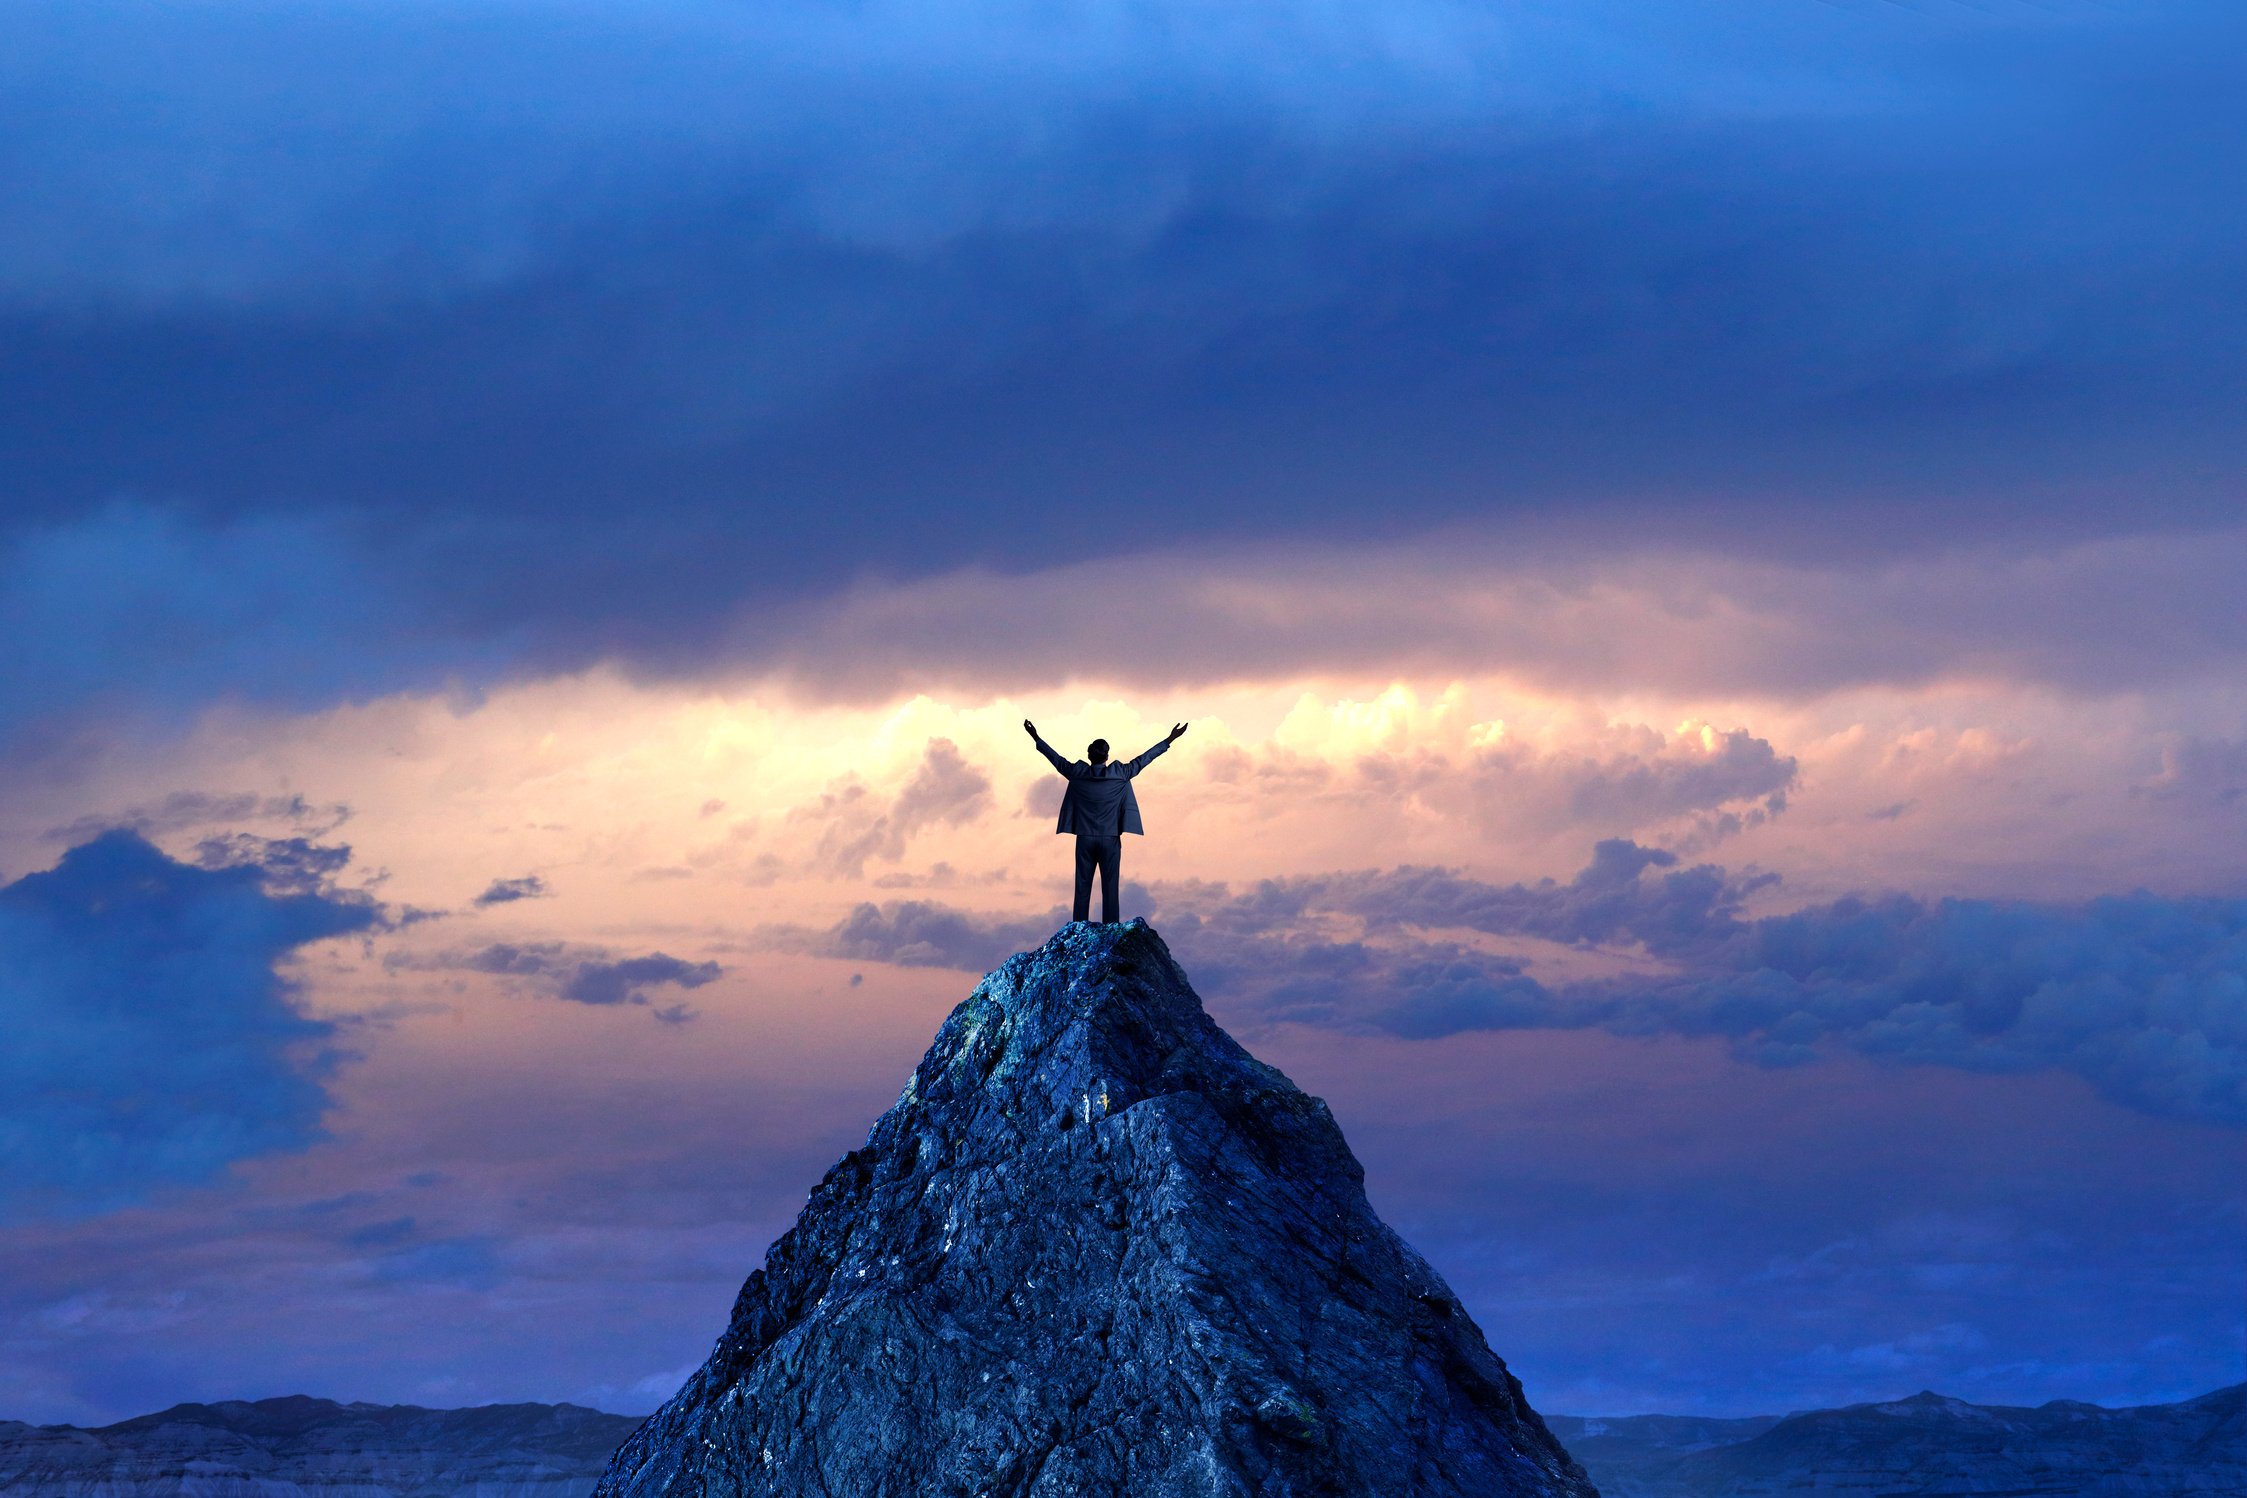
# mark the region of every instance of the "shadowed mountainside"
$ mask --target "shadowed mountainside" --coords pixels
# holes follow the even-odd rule
[[[1358,1166],[1325,1106],[1252,1057],[1215,1026],[1156,933],[1137,920],[1122,926],[1069,925],[1037,951],[1011,957],[950,1015],[896,1104],[817,1187],[801,1216],[748,1281],[707,1365],[621,1449],[599,1488],[601,1498],[697,1495],[1048,1498],[1131,1493],[1157,1498],[1406,1498],[1596,1498],[1443,1280],[1371,1212]]]
[[[2179,1403],[2115,1409],[2066,1400],[2031,1408],[1980,1406],[1930,1393],[1896,1401],[1771,1417],[1726,1420],[1652,1415],[1614,1418],[1553,1416],[1548,1423],[1589,1470],[1606,1498],[1762,1498],[1809,1493],[1868,1498],[2247,1498],[2247,1383]]]
[[[514,1404],[446,1411],[294,1397],[187,1405],[93,1429],[0,1422],[0,1493],[10,1498],[415,1498],[580,1498],[590,1490],[607,1458],[639,1421],[571,1405]]]
[[[2247,1460],[2247,1385],[2177,1404],[2112,1410],[2068,1401],[2033,1409],[1979,1407],[1933,1396],[1780,1417],[1545,1417],[1608,1498],[1714,1498],[1721,1494],[1896,1494],[1919,1498],[2090,1498],[2094,1495],[2195,1498],[2247,1493],[2240,1469]],[[417,1498],[578,1498],[590,1492],[607,1458],[641,1421],[575,1407],[523,1404],[448,1411],[298,1398],[186,1406],[92,1430],[0,1421],[0,1494],[58,1498]],[[1793,1431],[1770,1444],[1757,1439],[1783,1424]]]

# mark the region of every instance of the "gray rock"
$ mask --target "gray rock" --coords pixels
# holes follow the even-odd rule
[[[1772,1417],[1724,1421],[1651,1416],[1596,1419],[1555,1416],[1551,1425],[1588,1468],[1608,1498],[1767,1498],[1805,1494],[1857,1498],[2247,1498],[2247,1384],[2179,1403],[2118,1409],[2062,1400],[2034,1408],[1981,1406],[1927,1392],[1904,1400]]]
[[[405,1406],[347,1405],[301,1397],[188,1405],[95,1429],[0,1422],[0,1493],[10,1498],[580,1498],[590,1490],[607,1458],[637,1423],[633,1419],[569,1405],[520,1404],[442,1411]]]
[[[1369,1209],[1359,1168],[1325,1106],[1252,1057],[1214,1025],[1157,935],[1137,920],[1121,927],[1070,925],[1037,952],[1012,957],[950,1015],[898,1102],[816,1188],[799,1220],[747,1282],[710,1360],[615,1456],[598,1498],[704,1495],[1218,1498],[1239,1495],[1597,1498],[1443,1280]]]

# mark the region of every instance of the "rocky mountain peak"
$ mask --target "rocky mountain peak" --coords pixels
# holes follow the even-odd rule
[[[1275,1107],[1325,1118],[1324,1105],[1297,1090],[1280,1072],[1257,1061],[1212,1021],[1159,937],[1142,920],[1118,926],[1072,923],[1038,951],[1017,954],[990,975],[946,1021],[894,1110],[874,1128],[869,1148],[906,1136],[981,1144],[1022,1142],[1023,1138],[1090,1127],[1152,1097],[1195,1096],[1223,1112]]]
[[[1060,1495],[1530,1495],[1595,1498],[1582,1472],[1555,1441],[1442,1279],[1371,1213],[1359,1168],[1326,1108],[1222,1033],[1155,932],[1138,921],[1114,928],[1076,924],[996,970],[948,1018],[896,1104],[817,1187],[799,1220],[745,1285],[710,1360],[616,1455],[599,1498],[669,1494]]]

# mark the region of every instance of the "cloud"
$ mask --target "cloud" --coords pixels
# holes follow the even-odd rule
[[[45,839],[75,845],[116,827],[152,836],[215,824],[237,824],[254,821],[277,821],[290,824],[301,834],[316,837],[331,832],[350,818],[351,808],[340,803],[314,805],[303,794],[277,795],[180,791],[171,793],[153,806],[136,806],[115,814],[90,814],[41,834]]]
[[[0,229],[0,402],[17,499],[0,534],[0,625],[50,647],[0,666],[0,724],[106,704],[162,716],[227,695],[290,705],[621,657],[661,671],[797,658],[796,617],[851,592],[967,576],[986,613],[804,653],[802,679],[831,690],[1026,657],[1065,674],[1144,613],[1181,663],[1116,671],[1249,669],[1260,656],[1500,649],[1597,675],[1847,679],[1976,665],[1959,628],[2036,669],[2109,681],[2239,650],[2229,590],[2079,588],[2032,556],[1977,610],[1970,580],[1946,580],[1944,611],[1882,610],[1870,639],[1841,617],[1806,651],[1736,592],[1649,600],[1690,630],[1488,629],[1472,593],[1270,597],[1206,564],[1165,580],[1173,561],[1289,543],[1351,569],[1384,543],[1475,527],[1583,525],[1583,549],[1758,553],[1860,573],[1953,544],[1982,546],[1969,572],[2062,525],[2088,537],[2222,518],[2240,463],[2237,261],[2241,102],[2220,66],[2242,35],[2235,8],[2163,3],[2100,16],[1872,20],[1815,7],[1697,6],[1688,21],[1641,0],[1502,14],[1435,1],[1262,6],[1251,20],[1167,0],[1124,21],[1086,10],[1027,23],[1004,7],[417,9],[205,5],[154,16],[98,3],[10,7],[6,54],[39,85],[5,91],[0,142],[41,166]],[[1877,578],[1837,601],[1894,601]]]
[[[499,1244],[488,1236],[466,1235],[415,1243],[381,1252],[365,1262],[361,1271],[372,1281],[455,1285],[489,1291],[504,1278]]]
[[[542,877],[535,875],[496,879],[471,903],[480,907],[545,897],[551,892]]]
[[[2059,1067],[2085,1077],[2110,1099],[2154,1113],[2247,1127],[2247,902],[2136,894],[2071,906],[1977,900],[1922,901],[1901,895],[1847,900],[1758,921],[1726,935],[1695,970],[1649,993],[1618,992],[1600,1001],[1599,1024],[1626,1032],[1651,1029],[1727,1035],[1749,1056],[1779,1064],[1810,1058],[1821,1045],[1838,1044],[1883,1059],[2005,1072]]]
[[[789,822],[818,828],[814,862],[825,871],[847,878],[859,878],[868,859],[897,860],[915,834],[934,826],[961,826],[983,814],[991,806],[991,783],[986,773],[967,763],[952,739],[930,738],[919,768],[895,798],[886,803],[854,776],[822,794],[816,802],[791,810]]]
[[[818,694],[870,698],[940,682],[967,692],[1069,682],[1100,660],[1102,677],[1145,686],[1255,679],[1308,671],[1406,676],[1494,673],[1555,690],[1808,697],[1864,686],[1995,679],[2096,694],[2207,681],[2247,656],[2247,623],[2229,603],[2247,560],[2247,529],[2227,525],[2155,535],[2087,539],[2057,532],[1990,543],[1965,534],[1917,555],[1758,558],[1744,543],[1717,550],[1653,534],[1624,550],[1603,539],[1515,536],[1493,517],[1425,539],[1343,549],[1211,547],[1087,561],[1023,573],[971,568],[850,590],[790,606],[771,647],[755,653]],[[1105,647],[1119,636],[1135,645],[1120,656]]]
[[[692,963],[658,952],[639,957],[579,963],[558,989],[561,997],[573,1002],[597,1006],[649,1002],[643,990],[657,986],[673,986],[690,989],[708,985],[722,975],[722,968],[715,962]]]
[[[667,986],[688,989],[703,987],[723,976],[724,969],[716,961],[690,962],[659,951],[635,957],[615,957],[603,949],[554,942],[496,943],[471,951],[421,958],[395,953],[388,961],[399,967],[428,966],[457,969],[531,980],[539,990],[566,1001],[593,1006],[651,1005],[648,989]],[[685,1006],[673,1006],[656,1017],[678,1024],[693,1015]]]
[[[73,763],[85,724],[170,727],[222,695],[293,710],[453,681],[472,685],[619,656],[658,676],[767,673],[805,700],[881,701],[900,691],[1020,692],[1091,678],[1132,686],[1202,685],[1308,673],[1388,679],[1490,674],[1549,691],[1798,699],[1865,686],[1996,679],[2095,694],[2203,684],[2247,661],[2247,623],[2229,603],[2247,560],[2247,529],[2227,528],[2123,538],[1960,536],[1940,554],[1764,558],[1646,535],[1622,552],[1607,537],[1520,536],[1497,511],[1434,537],[1361,544],[1299,528],[1289,544],[1214,544],[1174,527],[1143,525],[1120,553],[1050,566],[915,568],[859,586],[726,581],[667,600],[627,631],[607,611],[640,606],[615,588],[573,585],[576,614],[538,620],[497,576],[438,583],[423,563],[360,536],[348,518],[205,521],[180,508],[121,504],[0,541],[0,623],[56,646],[0,666],[0,748]],[[1711,763],[1690,767],[1679,739],[1655,755],[1617,739],[1566,782],[1564,763],[1489,744],[1477,756],[1497,804],[1521,774],[1596,817],[1650,813],[1723,794],[1784,787],[1783,767],[1755,742],[1696,750]],[[76,838],[117,823],[160,833],[205,817],[220,825],[292,813],[290,805],[188,793],[172,801],[79,819],[58,831]],[[962,520],[1004,546],[1021,534],[1003,514]]]
[[[1298,933],[1269,936],[1215,933],[1180,935],[1176,950],[1216,996],[1246,1003],[1257,1019],[1391,1034],[1410,1039],[1426,1039],[1475,1030],[1543,1027],[1552,1011],[1551,994],[1521,960],[1446,941],[1371,942]]]
[[[728,171],[762,165],[745,196],[786,228],[842,246],[920,259],[993,230],[1065,232],[1098,222],[1150,237],[1184,206],[1150,179],[1153,164],[1194,165],[1257,141],[1272,150],[1281,180],[1184,183],[1262,204],[1394,155],[1397,136],[1419,145],[1469,139],[1494,115],[1522,147],[1582,122],[1628,123],[1632,108],[1705,126],[1898,109],[1896,71],[1922,89],[1975,60],[1958,26],[1898,30],[1719,8],[1682,27],[1640,0],[1502,20],[1422,0],[1359,4],[1271,7],[1249,22],[1166,2],[1134,26],[1074,13],[1028,28],[1003,8],[971,3],[936,13],[890,2],[842,17],[800,7],[750,14],[714,5],[493,17],[467,4],[433,5],[410,26],[373,12],[267,12],[239,3],[115,24],[116,5],[27,6],[11,19],[21,46],[92,99],[159,98],[169,131],[122,121],[97,131],[28,97],[9,113],[13,133],[51,154],[51,170],[24,186],[22,228],[0,244],[0,287],[62,305],[416,308],[550,266],[557,245],[625,212],[700,209]],[[2157,28],[2004,26],[2005,47],[2044,54],[2044,96],[2082,88],[2087,70],[2126,71],[2115,40]],[[1150,93],[1201,130],[1177,139],[1130,140]],[[245,237],[207,219],[214,192],[259,232]],[[1424,210],[1442,227],[1471,209],[1472,196]],[[900,116],[918,132],[909,162],[894,154]],[[1720,90],[1705,79],[1712,51],[1729,64]],[[142,186],[131,192],[98,170],[106,162]],[[414,167],[423,178],[407,198],[398,177]],[[318,104],[320,130],[299,123]]]
[[[995,968],[1009,953],[1034,945],[1053,929],[1050,922],[1011,920],[974,915],[938,902],[910,900],[879,904],[859,902],[836,926],[820,932],[793,927],[766,927],[763,934],[767,943],[785,950],[801,950],[823,956],[880,962],[909,967],[941,967],[980,972]]]
[[[1786,790],[1795,780],[1797,765],[1793,757],[1779,755],[1770,743],[1741,729],[1721,733],[1703,729],[1704,756],[1635,758],[1623,765],[1590,763],[1575,772],[1566,805],[1576,822],[1631,827],[1742,800],[1763,800],[1765,810],[1776,812],[1784,807]]]
[[[0,531],[0,629],[15,638],[38,638],[43,648],[0,657],[0,750],[62,752],[86,714],[171,726],[223,695],[297,709],[324,706],[339,697],[441,680],[446,673],[489,669],[510,654],[498,637],[445,630],[413,602],[414,582],[377,566],[349,519],[329,513],[246,514],[211,521],[181,506],[108,500],[63,519],[49,514]],[[190,793],[146,813],[148,830],[159,831],[225,808],[225,797],[203,803]],[[243,810],[272,816],[276,808],[263,802]]]
[[[2162,769],[2133,787],[2133,793],[2151,800],[2228,811],[2239,807],[2247,798],[2247,741],[2189,737],[2163,746]]]
[[[1441,869],[1404,867],[1386,872],[1349,873],[1274,882],[1273,888],[1305,909],[1328,908],[1359,917],[1374,931],[1414,928],[1466,930],[1494,936],[1525,936],[1566,944],[1636,945],[1661,956],[1678,956],[1702,949],[1741,927],[1740,914],[1751,895],[1778,882],[1772,874],[1733,875],[1711,864],[1680,868],[1677,854],[1609,838],[1595,845],[1591,862],[1566,883],[1545,879],[1532,884],[1494,885]],[[1255,908],[1273,897],[1259,893],[1239,897]]]
[[[1370,878],[1338,902],[1376,913],[1401,912],[1420,924],[1584,942],[1628,942],[1676,964],[1674,972],[1559,984],[1535,1001],[1516,984],[1499,1000],[1480,1000],[1497,1019],[1460,1028],[1597,1026],[1620,1033],[1725,1036],[1743,1056],[1769,1065],[1805,1062],[1833,1045],[1891,1061],[2002,1071],[2060,1068],[2086,1078],[2111,1100],[2153,1113],[2247,1126],[2247,902],[2134,895],[2071,905],[1964,899],[1925,901],[1901,894],[1846,899],[1750,921],[1738,909],[1757,884],[1709,866],[1645,875],[1660,864],[1629,845],[1603,844],[1595,863],[1568,886],[1477,887],[1436,876],[1431,890],[1409,872]]]
[[[260,866],[198,867],[174,861],[133,832],[118,830],[69,849],[54,868],[0,887],[0,1008],[9,1039],[0,1049],[0,1205],[21,1212],[102,1210],[136,1200],[160,1185],[205,1182],[237,1160],[301,1147],[317,1139],[328,1098],[323,1079],[336,1062],[332,1027],[301,1015],[279,964],[308,943],[369,928],[378,914],[372,903],[304,890],[277,892]]]
[[[1306,695],[1268,743],[1252,748],[1223,743],[1199,753],[1228,808],[1274,826],[1293,819],[1329,821],[1345,808],[1390,816],[1405,807],[1511,839],[1663,832],[1682,843],[1704,846],[1780,815],[1799,773],[1798,761],[1749,731],[1686,722],[1668,734],[1642,724],[1571,722],[1565,730],[1524,733],[1500,720],[1473,723],[1466,691],[1457,683],[1431,703],[1399,683],[1368,702],[1322,703]]]
[[[268,892],[291,894],[321,894],[334,899],[368,901],[368,896],[337,891],[333,880],[349,865],[353,852],[348,845],[321,845],[304,837],[268,838],[246,832],[205,837],[194,848],[196,864],[207,869],[248,868],[257,870]]]
[[[2059,1068],[2086,1080],[2113,1102],[2153,1114],[2247,1128],[2247,901],[2134,894],[2077,904],[1881,896],[1845,898],[1774,916],[1750,917],[1747,902],[1778,882],[1769,874],[1739,874],[1622,840],[1604,840],[1574,879],[1499,886],[1441,869],[1415,867],[1271,880],[1236,891],[1221,885],[1158,885],[1152,892],[1162,931],[1210,992],[1268,1018],[1425,1038],[1474,1030],[1599,1028],[1616,1034],[1723,1037],[1742,1059],[1766,1066],[1804,1065],[1838,1049],[1895,1063],[2009,1073]],[[1048,925],[973,916],[928,901],[861,907],[807,945],[835,957],[984,970],[1008,949],[1037,941]],[[1626,966],[1619,975],[1541,977],[1535,949],[1506,952],[1472,939],[1511,937],[1605,953]]]

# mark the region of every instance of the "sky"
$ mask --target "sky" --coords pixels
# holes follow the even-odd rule
[[[0,1418],[100,1423],[182,1401],[295,1394],[445,1406],[532,1399],[648,1411],[704,1358],[737,1288],[985,970],[1065,920],[1069,849],[1050,832],[1061,786],[1021,732],[1134,752],[1192,723],[1138,786],[1148,834],[1125,849],[1125,913],[1149,918],[1232,1033],[1334,1107],[1381,1213],[1447,1277],[1544,1411],[1764,1414],[1934,1390],[1987,1403],[2169,1401],[2247,1378],[2247,379],[2246,16],[2224,4],[2071,0],[1058,0],[185,0],[0,0],[0,630],[0,1298]]]

